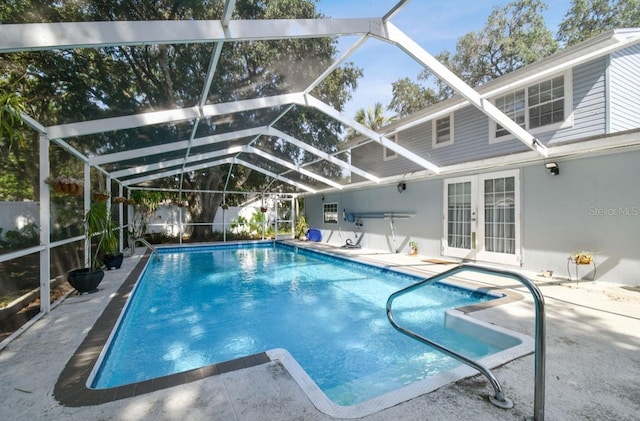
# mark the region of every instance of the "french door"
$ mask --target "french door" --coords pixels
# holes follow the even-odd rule
[[[521,257],[520,246],[520,195],[519,170],[470,176],[444,180],[444,235],[442,241],[442,255],[465,259],[516,265],[520,264]]]

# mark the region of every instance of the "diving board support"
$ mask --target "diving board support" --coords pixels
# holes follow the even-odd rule
[[[504,277],[518,281],[526,287],[533,296],[535,308],[535,350],[534,363],[535,367],[534,390],[534,413],[533,420],[538,421],[544,421],[545,381],[545,349],[546,345],[545,330],[544,298],[540,290],[534,282],[517,272],[474,265],[464,264],[399,290],[389,296],[386,306],[387,317],[394,328],[404,334],[434,348],[447,355],[481,372],[489,381],[494,389],[495,395],[489,398],[490,402],[496,406],[506,409],[513,407],[513,403],[505,397],[501,385],[489,369],[481,364],[462,355],[419,334],[398,325],[394,317],[392,309],[393,301],[397,298],[421,287],[453,276],[461,272],[467,271]]]

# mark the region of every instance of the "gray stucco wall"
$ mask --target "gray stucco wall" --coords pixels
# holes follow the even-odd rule
[[[406,212],[415,214],[413,218],[393,220],[396,237],[396,247],[403,253],[408,253],[408,241],[418,241],[420,253],[426,255],[440,255],[440,238],[442,231],[442,180],[408,181],[406,190],[399,194],[395,185],[313,196],[306,198],[305,209],[311,226],[323,230],[323,242],[342,246],[348,238],[364,247],[392,253],[394,246],[389,219],[372,219],[366,218],[362,220],[363,225],[360,230],[353,222],[344,221],[342,217],[343,208],[347,213],[378,212]],[[324,224],[322,216],[323,203],[334,203],[338,202],[339,216],[339,224]],[[320,199],[324,196],[324,202]]]
[[[572,252],[584,250],[596,253],[597,280],[632,285],[640,285],[640,183],[640,151],[575,160],[560,161],[560,175],[553,177],[545,173],[541,166],[528,167],[523,170],[523,236],[525,268],[533,270],[551,269],[567,277],[567,256]],[[587,268],[580,268],[580,273],[587,273]]]
[[[596,252],[597,281],[635,285],[640,285],[640,157],[640,151],[628,151],[623,153],[560,161],[560,173],[557,177],[547,174],[542,163],[521,168],[522,243],[523,269],[539,272],[543,269],[553,270],[557,276],[567,277],[567,258],[573,252],[583,250]],[[443,178],[408,182],[405,192],[398,193],[395,185],[307,197],[306,212],[312,227],[320,228],[323,232],[323,242],[341,246],[348,237],[364,247],[391,253],[394,248],[388,219],[364,219],[361,233],[354,224],[342,220],[342,209],[348,213],[369,212],[413,212],[415,218],[395,220],[397,247],[401,253],[408,253],[408,241],[417,240],[421,256],[440,257],[443,228]],[[339,224],[322,224],[322,196],[325,203],[337,202],[340,213]],[[581,266],[580,276],[590,280],[590,269]]]

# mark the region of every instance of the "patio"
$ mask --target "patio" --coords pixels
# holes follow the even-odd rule
[[[324,420],[333,419],[315,408],[297,384],[278,362],[271,362],[210,377],[162,390],[100,405],[77,407],[64,407],[53,398],[53,389],[64,367],[120,286],[139,261],[141,254],[126,259],[121,269],[107,272],[97,294],[79,296],[71,295],[0,352],[0,369],[3,373],[0,383],[0,416],[4,419],[116,419],[121,420],[154,419],[158,420],[207,419],[236,420]],[[550,278],[542,278],[526,273],[535,280],[545,296],[547,321],[545,418],[553,420],[635,420],[640,406],[637,392],[640,388],[640,292],[616,285],[587,282],[576,283]],[[514,409],[505,410],[494,407],[486,400],[493,390],[482,376],[475,376],[364,418],[368,420],[434,420],[521,419],[533,414],[533,354],[507,364],[495,370],[508,398],[514,401]],[[533,333],[533,306],[526,290],[499,278],[474,275],[473,280],[483,286],[496,286],[519,291],[526,299],[473,313],[473,317],[530,335]],[[429,275],[446,269],[447,265],[428,263],[419,258],[396,254],[383,254],[364,249],[354,250],[333,249],[360,259],[408,269]]]

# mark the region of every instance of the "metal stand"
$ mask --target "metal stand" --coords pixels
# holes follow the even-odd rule
[[[592,259],[590,263],[577,263],[571,255],[567,260],[567,269],[570,282],[572,279],[573,281],[570,268],[571,264],[575,265],[576,283],[579,283],[580,278],[578,270],[579,266],[584,266],[593,265],[593,275],[591,281],[595,281],[597,268],[596,266],[595,259]]]

